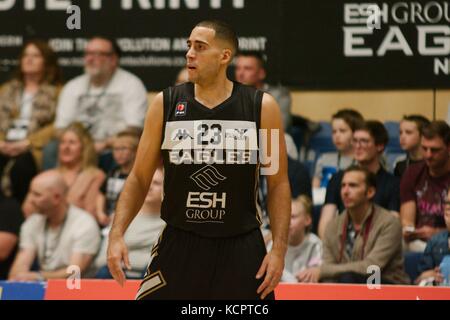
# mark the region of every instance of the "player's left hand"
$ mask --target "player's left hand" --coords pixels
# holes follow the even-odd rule
[[[262,263],[260,268],[257,273],[256,278],[259,279],[265,274],[264,280],[257,290],[257,294],[261,294],[261,299],[264,299],[269,293],[273,291],[278,284],[281,278],[284,267],[284,255],[272,250],[268,253],[267,253]]]

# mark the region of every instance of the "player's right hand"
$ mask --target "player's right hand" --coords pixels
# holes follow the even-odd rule
[[[125,274],[122,267],[122,261],[126,267],[129,271],[131,268],[128,256],[128,250],[123,237],[110,237],[108,246],[107,255],[107,261],[109,270],[114,279],[123,287],[126,279]]]

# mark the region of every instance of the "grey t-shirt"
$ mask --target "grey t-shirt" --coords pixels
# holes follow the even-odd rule
[[[353,157],[341,155],[340,157],[338,152],[328,152],[330,153],[325,153],[321,155],[317,161],[315,168],[314,177],[318,179],[322,182],[321,186],[326,187],[327,183],[331,178],[333,174],[341,170],[344,170],[350,166],[354,161]],[[324,177],[324,172],[328,176]],[[321,180],[325,178],[325,182]]]
[[[31,215],[21,227],[20,238],[20,249],[32,249],[36,250],[41,270],[46,271],[54,271],[70,265],[70,259],[73,253],[92,254],[94,257],[100,247],[100,234],[98,226],[94,218],[88,213],[81,209],[74,206],[69,206],[64,223],[59,227],[55,229],[47,227],[45,216],[37,213]]]
[[[314,233],[306,233],[303,242],[296,246],[288,245],[285,258],[285,266],[281,280],[281,282],[298,282],[295,276],[297,273],[302,271],[307,268],[316,267],[320,266],[322,262],[322,242]],[[273,243],[269,243],[268,247],[269,251]]]
[[[123,237],[128,248],[130,265],[131,263],[132,270],[142,270],[146,268],[149,262],[151,250],[158,238],[166,223],[160,218],[159,214],[145,213],[140,212],[131,223]],[[101,248],[95,262],[96,269],[107,265],[107,255],[108,237],[105,235],[102,241]]]

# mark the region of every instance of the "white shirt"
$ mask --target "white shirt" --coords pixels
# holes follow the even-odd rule
[[[166,225],[158,213],[144,213],[140,212],[131,223],[124,235],[124,240],[128,248],[130,264],[133,270],[142,270],[146,268],[150,260],[151,249],[158,239],[159,236]],[[106,233],[104,235],[99,253],[95,261],[95,267],[100,268],[107,264],[107,257],[108,238]]]
[[[95,140],[99,141],[111,137],[130,126],[141,128],[143,127],[145,115],[147,110],[147,92],[141,80],[131,73],[118,67],[109,83],[102,87],[94,87],[90,85],[90,79],[88,75],[84,74],[75,78],[67,83],[64,87],[59,98],[55,126],[56,128],[62,129],[66,127],[71,123],[75,121],[80,121],[89,127],[89,130]]]
[[[32,249],[36,250],[41,270],[46,271],[54,271],[69,265],[71,256],[76,253],[95,255],[99,249],[100,243],[100,232],[97,223],[92,215],[79,208],[73,206],[69,206],[64,223],[59,227],[55,229],[48,227],[46,221],[46,216],[36,213],[32,214],[24,223],[21,228],[20,235],[20,249]]]

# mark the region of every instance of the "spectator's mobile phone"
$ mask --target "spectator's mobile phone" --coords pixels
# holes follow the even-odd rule
[[[409,232],[411,233],[415,231],[415,227],[413,226],[405,226],[404,228],[403,226],[403,231],[405,232]]]

